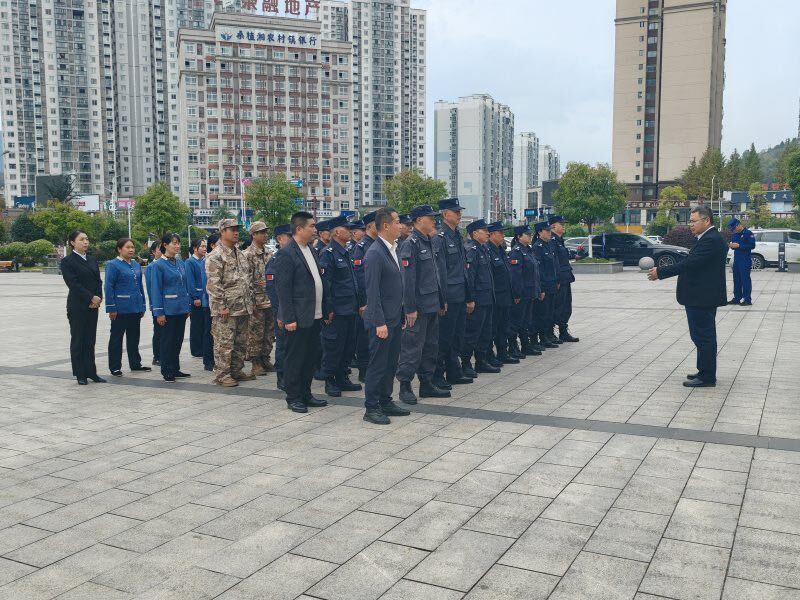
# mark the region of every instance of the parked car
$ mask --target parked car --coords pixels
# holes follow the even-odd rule
[[[644,236],[648,239],[653,242],[658,244],[662,244],[664,239],[660,236],[656,235],[651,235],[653,236]]]
[[[800,231],[785,229],[753,229],[756,245],[751,254],[752,268],[757,270],[778,264],[778,252],[780,243],[785,243],[786,260],[789,262],[800,261]],[[734,253],[732,249],[728,252],[728,262],[732,261]]]
[[[588,255],[587,237],[572,237],[564,240],[564,245],[568,250],[570,255],[570,259],[574,260],[578,258],[582,258]]]
[[[689,253],[689,249],[682,247],[656,243],[641,235],[622,233],[612,233],[604,235],[593,236],[592,240],[593,252],[593,257],[613,259],[621,261],[626,265],[638,265],[640,259],[647,256],[652,257],[656,265],[660,267],[672,265],[683,260]]]

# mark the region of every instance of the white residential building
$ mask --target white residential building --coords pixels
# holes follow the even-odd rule
[[[538,208],[539,200],[537,189],[539,185],[539,140],[535,133],[529,132],[517,134],[514,150],[513,183],[513,210],[516,214],[515,219],[520,220],[524,219],[524,210],[531,208]]]
[[[479,94],[460,98],[454,102],[437,102],[435,106],[435,177],[445,183],[450,195],[458,197],[465,210],[465,216],[495,220],[511,219],[512,213],[514,133],[514,116],[510,108],[495,101],[489,94]]]
[[[555,149],[548,145],[540,146],[539,153],[539,162],[538,173],[539,185],[546,181],[558,180],[561,176],[560,156]]]

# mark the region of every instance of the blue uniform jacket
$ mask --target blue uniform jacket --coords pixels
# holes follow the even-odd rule
[[[153,270],[151,284],[152,293],[151,298],[151,309],[154,317],[163,316],[174,316],[188,314],[190,310],[190,299],[186,289],[186,278],[184,262],[180,259],[175,259],[174,263],[167,258],[163,257],[148,267],[148,271]]]
[[[513,299],[529,300],[537,298],[541,291],[539,265],[530,246],[518,244],[512,248],[509,256],[512,290]]]
[[[435,248],[439,245],[430,237],[421,233],[415,227],[407,240],[400,245],[397,253],[404,271],[404,305],[407,315],[418,311],[422,314],[433,314],[444,308],[446,302],[445,291],[442,287],[438,270]]]
[[[104,293],[107,313],[130,314],[142,314],[146,311],[142,276],[141,266],[135,261],[128,262],[120,259],[116,259],[106,262],[105,273]]]
[[[209,308],[209,300],[206,287],[207,283],[207,275],[205,267],[205,258],[199,260],[194,256],[190,256],[185,262],[186,279],[187,291],[192,302],[199,299],[203,308]]]
[[[540,276],[541,292],[554,294],[557,290],[558,274],[558,265],[554,250],[554,246],[548,242],[547,244],[542,239],[537,239],[533,246],[534,254],[538,261],[540,266]]]
[[[466,302],[475,302],[477,306],[491,306],[494,302],[494,287],[489,252],[487,248],[470,239],[464,243],[468,281]]]
[[[367,297],[365,281],[364,260],[367,252],[375,240],[366,234],[365,237],[354,247],[352,255],[354,271],[358,287],[359,307],[365,306],[367,301]]]
[[[488,242],[487,247],[491,260],[495,299],[495,305],[508,307],[512,304],[511,281],[508,259],[504,247]]]
[[[731,243],[739,243],[740,247],[734,250],[734,262],[745,261],[750,264],[751,260],[751,253],[754,248],[756,243],[754,234],[748,229],[744,228],[741,232],[734,232],[731,238]]]
[[[157,261],[154,260],[148,264],[144,272],[144,281],[147,292],[147,296],[149,308],[152,313],[152,298],[153,300],[152,291],[152,279],[155,272],[153,266]]]
[[[570,263],[570,259],[569,252],[565,246],[563,238],[553,234],[550,242],[553,246],[557,257],[558,273],[558,282],[563,284],[567,283],[571,283],[575,281],[572,267]]]
[[[366,328],[377,328],[385,325],[390,328],[395,327],[404,321],[404,290],[403,279],[405,274],[395,261],[385,243],[381,240],[376,240],[370,247],[364,259],[364,271],[366,290],[366,309],[362,319]]]
[[[278,296],[275,284],[275,277],[277,270],[277,261],[282,251],[278,249],[267,263],[265,269],[266,280],[265,287],[266,294],[269,299],[274,312],[277,314],[278,306]]]
[[[440,251],[438,256],[440,264],[440,270],[443,280],[446,280],[448,304],[464,303],[468,294],[467,289],[466,257],[463,243],[459,233],[448,226],[444,223],[438,236],[440,243]]]
[[[319,262],[326,294],[329,300],[329,305],[334,315],[345,316],[357,314],[359,308],[357,284],[348,250],[333,239],[320,254]]]

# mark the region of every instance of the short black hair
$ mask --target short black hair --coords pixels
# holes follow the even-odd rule
[[[708,219],[709,221],[713,221],[713,214],[710,209],[710,208],[704,205],[699,206],[695,207],[690,212],[695,213],[700,217],[704,219]]]
[[[387,206],[388,207],[383,207],[377,210],[375,214],[375,221],[374,219],[375,226],[378,232],[382,231],[383,225],[386,224],[391,224],[393,221],[393,215],[397,214],[397,210],[391,207]]]
[[[125,237],[118,239],[116,243],[116,250],[118,251],[124,247],[128,242],[131,242],[134,246],[135,247],[135,242],[130,238]]]
[[[74,244],[73,244],[79,235],[87,233],[82,230],[77,229],[72,231],[68,234],[67,241],[67,245],[74,248]]]
[[[149,251],[150,255],[154,257],[156,249],[160,249],[161,242],[157,240],[158,241],[154,241],[150,244]]]
[[[208,249],[212,246],[217,244],[219,240],[219,235],[217,234],[211,234],[206,238],[207,244]]]
[[[314,219],[314,217],[311,213],[304,211],[300,211],[293,214],[291,218],[291,232],[293,236],[295,234],[298,227],[304,227],[307,225],[308,221]]]
[[[199,247],[202,242],[206,241],[205,238],[196,238],[192,240],[190,244],[190,248],[192,253]]]
[[[180,243],[180,235],[173,233],[166,233],[161,240],[161,246],[160,244],[162,254],[165,253],[166,245],[167,245],[173,242],[173,240],[178,240]]]

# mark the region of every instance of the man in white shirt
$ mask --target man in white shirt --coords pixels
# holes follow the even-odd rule
[[[328,309],[320,271],[315,254],[310,246],[316,232],[315,219],[309,212],[299,212],[292,216],[291,225],[293,233],[292,239],[286,246],[281,248],[281,260],[277,263],[273,282],[278,298],[277,325],[286,331],[284,382],[287,405],[291,411],[301,413],[308,412],[308,407],[319,407],[327,405],[327,401],[316,399],[311,393],[311,385],[315,368],[321,355],[320,333],[324,318],[327,324],[334,316]]]

